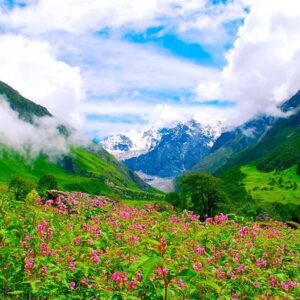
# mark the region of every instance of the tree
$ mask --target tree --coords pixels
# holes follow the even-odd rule
[[[35,187],[35,183],[32,181],[28,179],[25,179],[19,176],[15,175],[14,176],[13,175],[9,184],[9,190],[13,193],[16,200],[25,200],[26,197],[28,193],[32,191]]]
[[[49,190],[57,189],[58,188],[58,184],[55,178],[52,174],[44,174],[40,179],[38,183],[38,191],[41,196],[45,196],[46,192]]]
[[[178,206],[183,209],[185,208],[192,210],[198,214],[211,216],[216,213],[219,205],[226,200],[227,196],[222,189],[222,180],[208,174],[197,173],[185,175],[178,179],[176,183],[176,189],[179,195],[179,199],[175,201],[179,204]]]

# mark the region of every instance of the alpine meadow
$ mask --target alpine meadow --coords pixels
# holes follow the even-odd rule
[[[67,300],[72,299],[105,300],[300,300],[300,7],[296,0],[7,0],[0,0],[0,300]]]

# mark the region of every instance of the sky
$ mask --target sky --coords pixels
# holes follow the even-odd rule
[[[300,2],[296,0],[9,0],[0,0],[0,79],[13,87],[30,99],[48,108],[54,115],[93,137],[104,137],[112,134],[145,130],[151,127],[162,127],[193,118],[202,123],[213,124],[220,121],[229,126],[235,126],[260,113],[279,114],[277,106],[298,91],[300,86]]]

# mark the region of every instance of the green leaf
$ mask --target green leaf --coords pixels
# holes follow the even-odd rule
[[[190,279],[196,276],[197,274],[197,272],[191,269],[185,269],[183,270],[176,275],[176,277],[184,277],[188,279]]]
[[[140,267],[148,260],[149,260],[150,257],[145,255],[144,255],[140,257],[134,262],[134,264],[130,266],[129,271],[131,273],[133,273]]]
[[[17,291],[8,292],[8,294],[12,295],[16,295],[23,294],[23,291],[19,290],[15,290]]]
[[[162,258],[157,256],[158,257],[151,257],[146,261],[145,262],[142,266],[143,270],[143,282],[145,283],[149,278],[153,272],[154,269],[158,267],[163,263],[163,259]]]
[[[200,285],[202,285],[207,286],[212,288],[213,289],[218,293],[222,292],[221,291],[221,288],[217,283],[212,280],[208,280],[210,279],[202,281],[201,280]]]

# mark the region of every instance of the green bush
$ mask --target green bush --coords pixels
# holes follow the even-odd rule
[[[25,199],[28,193],[35,188],[35,183],[31,180],[23,178],[17,175],[13,175],[9,184],[9,189],[13,194],[16,200],[21,200]]]
[[[46,174],[41,177],[38,183],[38,191],[41,196],[46,196],[47,191],[50,190],[56,189],[58,188],[58,184],[56,179],[55,178],[52,174]]]

